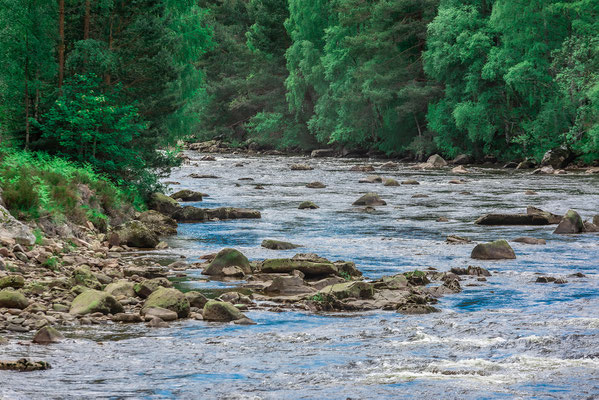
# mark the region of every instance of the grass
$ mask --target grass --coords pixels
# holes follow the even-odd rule
[[[68,220],[80,224],[90,221],[99,227],[104,225],[111,211],[132,205],[137,209],[142,209],[145,202],[134,188],[123,183],[112,182],[109,178],[93,170],[90,165],[80,165],[45,153],[22,151],[0,147],[0,186],[2,190],[2,196],[7,207],[18,218],[27,219],[51,218],[58,221]]]

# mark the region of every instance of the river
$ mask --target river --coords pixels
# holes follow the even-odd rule
[[[0,372],[0,398],[17,399],[115,398],[330,399],[502,399],[521,398],[554,399],[594,398],[599,392],[599,236],[595,234],[564,236],[551,234],[555,226],[517,227],[474,226],[475,218],[489,212],[524,212],[528,204],[559,214],[575,208],[585,220],[599,213],[599,177],[579,174],[547,176],[531,175],[529,171],[471,168],[471,174],[459,176],[445,170],[417,171],[406,165],[391,171],[379,171],[383,161],[371,160],[381,175],[401,180],[416,179],[421,185],[387,186],[357,182],[369,173],[349,172],[350,166],[368,161],[347,159],[308,159],[296,157],[217,155],[217,161],[200,161],[202,154],[189,152],[192,162],[174,170],[166,180],[180,182],[171,189],[189,188],[211,195],[195,205],[209,208],[226,206],[260,209],[262,219],[180,224],[177,236],[168,239],[171,255],[183,255],[191,262],[225,247],[236,247],[252,260],[294,255],[296,251],[273,251],[259,247],[262,239],[281,239],[306,246],[300,252],[313,252],[328,259],[354,261],[367,278],[432,267],[439,270],[476,265],[489,269],[494,275],[472,287],[464,285],[461,293],[442,297],[437,305],[441,313],[407,316],[392,312],[325,314],[254,311],[245,313],[258,324],[249,326],[185,320],[161,329],[119,324],[66,328],[67,341],[49,346],[32,345],[25,340],[1,347],[3,358],[29,357],[51,362],[52,370],[26,373]],[[528,236],[547,239],[547,245],[539,246],[510,242],[517,255],[517,260],[481,261],[469,259],[474,244],[448,245],[444,239],[453,233],[479,242]],[[350,206],[361,194],[376,191],[388,204],[371,213],[358,212]],[[190,270],[186,287],[202,289],[231,285],[220,282],[202,282],[198,271]],[[569,281],[564,285],[533,283],[539,275],[562,277]],[[288,165],[304,161],[314,166],[312,171],[291,171]],[[302,200],[312,200],[321,207],[315,210],[297,210]],[[219,179],[190,179],[190,173],[215,174]],[[307,189],[304,184],[319,180],[328,186],[323,189]],[[447,181],[462,178],[467,182],[458,186]],[[524,195],[525,190],[534,190],[538,195]],[[425,194],[430,197],[412,198],[414,194]],[[580,272],[585,278],[568,276]],[[444,216],[449,222],[435,221]]]

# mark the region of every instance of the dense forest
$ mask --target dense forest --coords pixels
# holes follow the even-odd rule
[[[175,163],[172,150],[179,140],[224,139],[234,146],[274,147],[293,150],[332,146],[348,149],[369,149],[392,155],[425,156],[434,152],[450,157],[465,153],[479,159],[488,154],[503,160],[541,157],[546,150],[565,145],[586,163],[599,158],[599,2],[592,0],[466,0],[160,0],[0,0],[0,59],[0,134],[3,142],[26,149],[39,150],[84,163],[113,177],[151,187],[152,175],[140,171],[156,171]]]

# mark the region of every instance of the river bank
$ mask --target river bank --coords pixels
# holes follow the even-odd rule
[[[170,246],[159,253],[171,263],[183,254],[188,265],[207,265],[204,257],[228,247],[236,248],[256,265],[264,259],[291,258],[297,253],[315,253],[329,260],[354,261],[358,270],[373,281],[411,271],[434,269],[445,273],[472,265],[489,270],[491,276],[480,282],[477,276],[460,275],[461,292],[441,296],[433,306],[441,312],[413,315],[380,310],[321,312],[270,304],[241,311],[257,325],[241,325],[184,319],[171,322],[167,328],[150,328],[142,324],[115,323],[104,315],[102,323],[91,325],[70,324],[59,328],[66,339],[49,347],[28,344],[35,331],[11,333],[11,340],[2,349],[7,359],[26,357],[48,361],[54,368],[17,377],[1,392],[13,398],[36,398],[35,391],[43,381],[58,397],[66,390],[81,396],[107,395],[130,397],[191,397],[198,393],[210,393],[214,397],[289,397],[366,398],[374,394],[383,398],[408,398],[414,394],[470,398],[541,394],[558,387],[565,396],[591,392],[594,377],[593,334],[598,327],[594,311],[597,305],[596,234],[554,235],[555,226],[485,226],[472,224],[478,217],[490,213],[523,214],[528,204],[562,215],[571,207],[587,220],[597,213],[596,176],[581,174],[542,176],[518,172],[471,167],[468,176],[451,172],[451,167],[423,170],[401,165],[394,170],[380,170],[385,161],[291,158],[275,156],[257,157],[212,154],[216,161],[201,161],[205,154],[186,152],[191,161],[164,179],[172,182],[172,192],[188,189],[210,194],[202,200],[185,204],[214,210],[226,206],[259,210],[261,219],[208,220],[197,223],[179,223],[178,234],[165,240]],[[244,285],[244,279],[211,279],[197,268],[174,272],[187,275],[175,286],[204,293],[227,293]],[[507,239],[517,258],[489,262],[470,258],[475,245],[501,238]],[[399,181],[400,186],[384,186],[383,182],[358,183],[372,172],[351,171],[355,165],[373,164],[374,174]],[[366,192],[377,192],[387,204],[372,207],[351,205]],[[304,247],[275,251],[260,245],[264,239],[284,240]],[[523,235],[546,240],[546,245],[528,245],[513,240]],[[471,239],[473,243],[452,245],[445,242],[451,234]],[[535,283],[541,275],[564,279],[567,283]],[[318,209],[297,209],[303,200],[313,201]],[[313,190],[305,185],[320,180],[327,187]],[[312,170],[291,170],[294,164],[310,164]],[[582,375],[589,384],[573,385]],[[220,178],[193,178],[210,174]],[[465,180],[460,184],[448,183],[453,180]],[[420,185],[400,183],[411,180]]]

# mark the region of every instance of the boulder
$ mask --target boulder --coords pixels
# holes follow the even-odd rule
[[[0,360],[0,370],[11,370],[23,372],[24,371],[31,371],[46,370],[51,368],[50,364],[44,361],[33,361],[23,358],[16,361],[8,361]]]
[[[428,164],[435,168],[437,168],[447,166],[447,162],[439,155],[438,154],[434,154],[427,159],[426,164]]]
[[[92,289],[89,289],[78,295],[71,304],[69,313],[75,315],[84,315],[99,312],[103,314],[114,314],[123,312],[123,306],[111,295],[105,292]]]
[[[547,225],[551,223],[549,218],[547,216],[535,214],[487,214],[482,216],[475,221],[475,224],[482,225]]]
[[[35,244],[36,239],[30,228],[13,217],[10,213],[4,206],[0,205],[0,239],[6,239],[13,240],[18,244],[29,246]]]
[[[506,240],[498,240],[488,243],[482,243],[475,246],[471,254],[471,258],[476,259],[488,260],[507,259],[515,259],[516,256],[513,250]]]
[[[161,193],[152,193],[150,197],[148,204],[149,208],[156,211],[166,215],[171,216],[181,207],[177,201],[172,198]]]
[[[177,289],[161,287],[148,296],[142,308],[142,313],[151,308],[162,308],[176,312],[179,318],[183,318],[189,316],[190,303],[184,294]]]
[[[194,191],[188,189],[184,189],[176,192],[170,195],[172,199],[184,202],[191,202],[202,201],[203,197],[207,197],[206,194]]]
[[[326,184],[325,186],[322,182],[316,181],[314,182],[313,182],[306,184],[306,187],[309,188],[317,189],[320,188],[326,188]]]
[[[462,165],[471,164],[472,162],[472,157],[469,155],[464,154],[460,154],[452,160],[452,163],[456,165]]]
[[[219,179],[219,177],[211,174],[205,174],[193,173],[188,176],[195,179]]]
[[[206,275],[225,276],[238,276],[238,273],[233,273],[235,270],[241,272],[241,275],[246,275],[251,273],[251,267],[248,259],[239,251],[231,248],[225,248],[220,251],[202,273]]]
[[[169,235],[175,235],[177,232],[177,222],[172,218],[154,210],[149,210],[140,214],[137,219],[147,226],[151,230],[158,236]]]
[[[158,237],[153,230],[149,228],[143,223],[141,221],[133,220],[120,225],[113,230],[110,237],[111,244],[119,243],[118,245],[126,244],[127,246],[139,248],[154,248],[158,245],[159,241]]]
[[[203,222],[209,219],[207,215],[207,209],[190,206],[185,206],[180,208],[171,215],[177,222],[184,223],[188,223]]]
[[[471,172],[461,165],[453,168],[452,168],[451,172],[453,173],[462,174],[467,174]]]
[[[268,259],[263,261],[260,267],[261,272],[266,273],[289,273],[295,270],[301,271],[305,276],[310,278],[331,275],[339,275],[339,270],[337,266],[328,260],[320,261],[314,261],[298,259]]]
[[[276,294],[289,296],[294,295],[317,292],[315,291],[317,290],[307,285],[302,278],[298,276],[275,276],[271,284],[263,290],[267,293]]]
[[[374,291],[373,285],[369,283],[360,281],[356,281],[352,282],[348,282],[335,284],[321,289],[318,293],[325,296],[331,296],[339,300],[348,298],[363,299],[369,299],[373,297]]]
[[[402,185],[419,185],[420,183],[418,181],[414,180],[406,180],[401,182]]]
[[[123,297],[135,297],[136,293],[134,289],[134,284],[126,280],[119,280],[121,281],[114,282],[107,285],[104,291],[109,294],[116,297],[122,296]]]
[[[195,307],[201,309],[203,309],[204,305],[207,303],[208,299],[201,293],[197,291],[190,291],[185,293],[185,296],[189,302],[191,307]]]
[[[582,230],[586,233],[594,233],[599,232],[599,226],[589,221],[586,221],[582,224],[584,224],[584,230]]]
[[[520,237],[513,240],[515,242],[527,244],[532,245],[543,245],[547,244],[545,239],[540,239],[529,237]]]
[[[23,287],[25,282],[23,276],[19,275],[11,275],[0,278],[0,289],[8,288],[12,288],[16,289],[21,288]]]
[[[383,200],[382,200],[378,194],[374,193],[367,193],[361,197],[352,204],[355,206],[373,206],[386,205],[387,203]]]
[[[535,169],[532,173],[532,174],[539,175],[551,175],[555,173],[555,171],[553,167],[549,166],[545,166],[538,169]]]
[[[360,183],[382,183],[382,177],[377,175],[370,175],[365,178],[360,179],[359,182]]]
[[[516,166],[516,169],[530,169],[535,168],[537,164],[536,163],[534,160],[530,159],[527,158],[521,162]]]
[[[553,233],[558,234],[575,234],[582,233],[584,229],[584,225],[582,219],[578,213],[573,210],[569,210],[564,216],[557,227]]]
[[[101,290],[102,285],[94,274],[92,274],[88,266],[82,265],[75,269],[72,274],[72,280],[74,285],[80,285],[88,288]]]
[[[311,152],[311,157],[315,158],[326,157],[333,157],[337,154],[335,149],[316,149]]]
[[[151,307],[142,309],[142,312],[146,320],[151,320],[154,318],[159,318],[164,321],[173,321],[179,318],[177,312],[167,309],[159,307]]]
[[[203,309],[203,316],[204,320],[209,321],[226,322],[245,319],[247,317],[233,305],[227,302],[213,300],[209,300],[205,305]]]
[[[147,324],[148,327],[157,328],[166,328],[170,325],[160,318],[156,317],[153,317]]]
[[[273,250],[285,250],[294,249],[302,246],[287,242],[269,239],[265,239],[261,244],[262,247]]]
[[[293,164],[289,166],[291,170],[301,171],[308,170],[313,170],[313,167],[307,164]]]
[[[32,341],[33,343],[40,344],[48,344],[60,342],[64,337],[59,331],[54,328],[50,326],[44,326],[36,332]]]
[[[541,162],[541,166],[550,166],[555,169],[565,168],[573,158],[573,154],[570,149],[567,148],[567,146],[560,146],[560,147],[547,151],[544,155]]]
[[[298,207],[298,209],[318,209],[319,207],[314,203],[310,201],[303,201]]]
[[[400,186],[400,183],[396,180],[392,178],[386,178],[384,182],[384,186]]]
[[[375,170],[374,166],[370,165],[355,165],[350,168],[350,171],[359,172],[371,172],[375,171]]]
[[[379,287],[395,290],[405,288],[408,286],[408,280],[404,274],[398,274],[393,276],[383,276],[375,285]]]
[[[209,219],[214,219],[216,218],[220,220],[237,219],[258,219],[262,217],[260,211],[250,209],[242,208],[220,207],[222,208],[210,209],[206,209],[206,214]]]
[[[29,304],[29,302],[25,296],[21,292],[7,289],[3,290],[0,290],[0,308],[9,308],[22,309],[26,308]]]
[[[562,218],[562,216],[545,211],[542,210],[536,207],[530,206],[528,206],[526,210],[528,215],[541,215],[548,219],[550,224],[559,224]]]
[[[141,283],[135,284],[133,288],[135,292],[139,297],[146,298],[152,293],[158,289],[162,287],[168,288],[172,287],[172,283],[166,278],[162,277],[157,277],[159,278],[147,279],[142,281]]]
[[[382,164],[380,168],[384,170],[388,170],[397,169],[399,166],[399,164],[395,162],[390,161],[383,164]]]
[[[136,323],[143,322],[143,320],[140,314],[136,313],[118,313],[114,315],[111,319],[113,322],[130,323]]]

